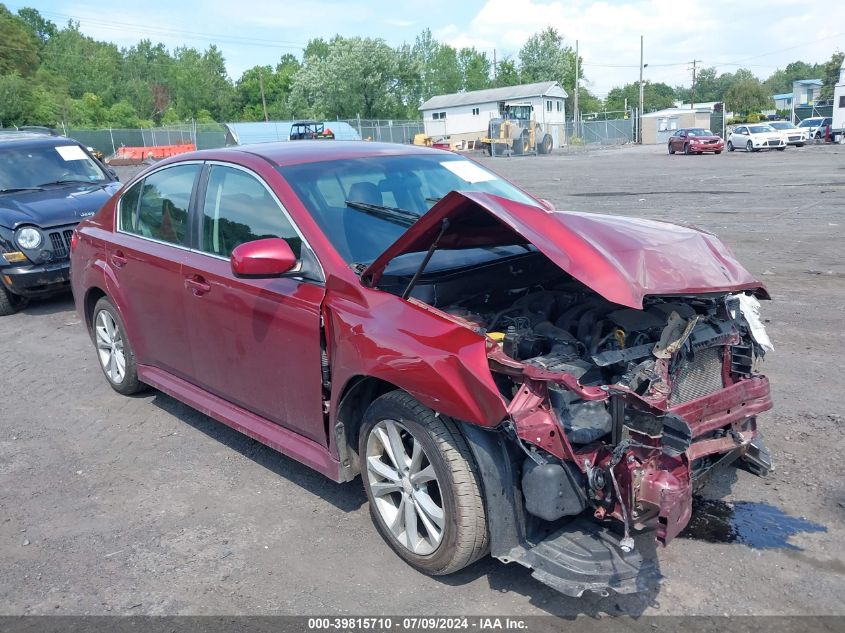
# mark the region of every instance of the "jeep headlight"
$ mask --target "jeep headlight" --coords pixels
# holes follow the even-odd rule
[[[18,229],[15,234],[15,239],[20,247],[25,250],[33,250],[38,248],[42,244],[43,238],[41,233],[37,228],[30,226],[26,226]]]

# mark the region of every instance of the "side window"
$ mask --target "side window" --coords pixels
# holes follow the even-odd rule
[[[219,165],[211,165],[203,211],[200,249],[207,253],[229,258],[233,249],[240,244],[264,238],[278,237],[286,240],[298,259],[301,252],[301,239],[267,188],[255,177],[241,170]]]
[[[120,219],[121,229],[130,233],[178,245],[186,245],[188,229],[188,208],[195,179],[201,168],[198,164],[172,166],[152,174],[126,192],[121,200]],[[133,213],[134,202],[137,201],[137,211]]]
[[[129,233],[138,234],[137,218],[138,218],[137,212],[141,189],[143,182],[139,181],[124,193],[119,202],[119,225],[122,230]]]

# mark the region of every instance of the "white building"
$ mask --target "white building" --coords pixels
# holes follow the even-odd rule
[[[550,81],[538,83],[434,96],[419,107],[423,117],[425,133],[434,139],[446,138],[453,145],[463,140],[474,141],[486,136],[488,123],[491,118],[499,117],[506,103],[533,104],[536,121],[555,138],[555,147],[564,142],[565,104],[567,94],[558,82]]]
[[[840,142],[845,142],[845,61],[844,59],[840,69],[839,80],[834,89],[834,94],[832,118],[832,129],[840,132]]]

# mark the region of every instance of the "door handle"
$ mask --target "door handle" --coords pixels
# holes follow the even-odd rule
[[[193,275],[185,279],[185,286],[192,291],[195,296],[201,296],[211,291],[211,286],[207,283],[205,281],[203,277],[199,275]]]
[[[111,257],[111,263],[117,268],[121,268],[127,264],[128,260],[124,255],[122,251],[116,251]]]

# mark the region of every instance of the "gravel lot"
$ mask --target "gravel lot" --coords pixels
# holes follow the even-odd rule
[[[69,296],[34,303],[22,313],[0,320],[0,387],[5,396],[0,413],[0,608],[1,614],[560,614],[845,614],[845,473],[842,398],[845,291],[845,146],[817,146],[748,155],[742,152],[712,156],[668,156],[662,146],[584,150],[544,157],[481,160],[561,208],[642,216],[694,224],[719,234],[768,286],[774,301],[763,306],[776,351],[766,362],[777,405],[760,423],[777,460],[777,471],[766,481],[732,468],[715,478],[704,492],[712,499],[761,502],[773,518],[757,531],[788,538],[788,547],[761,548],[684,538],[659,553],[663,584],[640,596],[565,598],[530,578],[528,570],[486,559],[455,575],[437,579],[422,576],[397,558],[372,528],[360,482],[339,485],[157,392],[125,399],[108,388]],[[787,518],[806,517],[816,528],[789,529]]]

